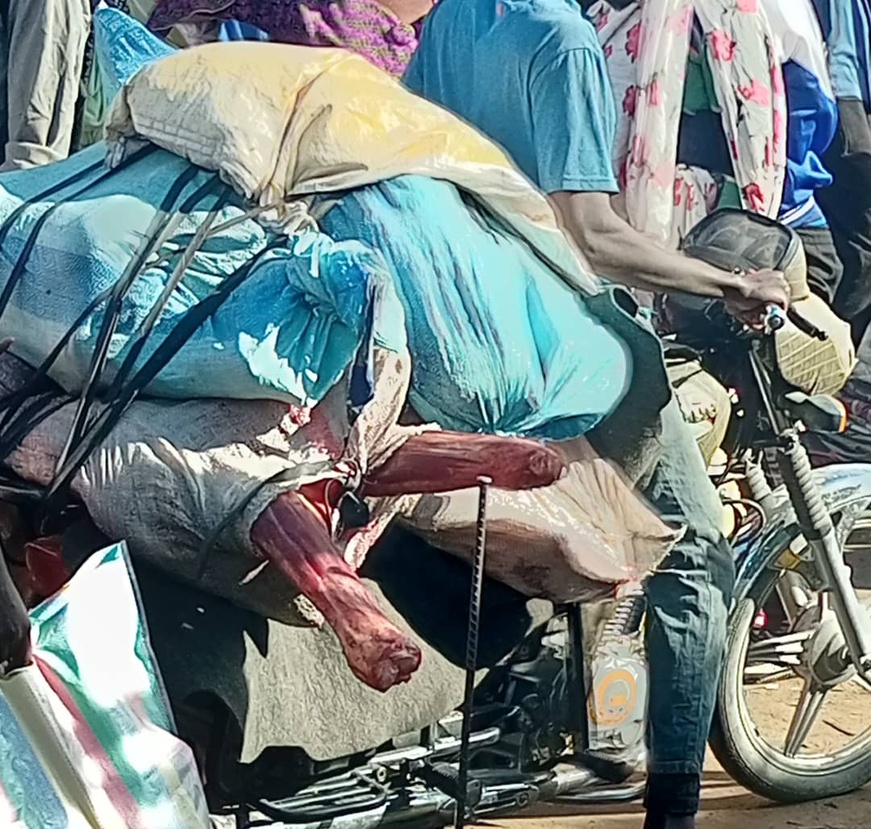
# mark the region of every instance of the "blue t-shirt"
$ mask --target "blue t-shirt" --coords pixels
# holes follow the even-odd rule
[[[871,112],[871,0],[814,0],[829,50],[829,66],[836,93],[841,98],[857,98],[864,102],[866,110]]]
[[[611,158],[616,125],[616,108],[603,54],[594,28],[574,0],[441,0],[424,24],[419,47],[403,79],[411,90],[457,114],[501,146],[530,180],[547,193],[563,191],[617,192]],[[632,379],[631,355],[620,337],[608,327],[600,324],[585,310],[576,317],[575,339],[585,345],[576,355],[590,378],[608,374],[623,381],[609,383],[605,392],[588,383],[588,411],[604,417],[615,409]]]
[[[546,193],[561,191],[614,192],[618,190],[611,159],[616,127],[616,108],[604,57],[595,29],[574,0],[441,0],[425,21],[417,51],[403,79],[409,89],[457,114],[499,144],[528,178]]]

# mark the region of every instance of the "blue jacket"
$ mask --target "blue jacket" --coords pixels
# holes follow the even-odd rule
[[[819,24],[813,8],[807,0],[765,0],[764,7],[775,33],[781,40],[784,52],[783,74],[785,83],[788,113],[787,136],[787,171],[779,220],[795,228],[825,227],[827,222],[815,199],[815,192],[830,185],[833,178],[821,160],[836,135],[838,124],[838,110],[826,60],[826,52]]]

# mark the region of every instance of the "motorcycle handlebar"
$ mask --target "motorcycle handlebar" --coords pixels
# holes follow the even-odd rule
[[[766,309],[764,320],[764,330],[768,333],[774,333],[785,326],[788,318],[786,311],[779,306],[775,305],[769,305]]]
[[[787,311],[776,305],[769,305],[766,309],[764,320],[764,329],[767,334],[772,334],[782,329],[788,320],[794,324],[801,332],[817,340],[824,341],[828,339],[827,333],[818,328],[792,308]]]

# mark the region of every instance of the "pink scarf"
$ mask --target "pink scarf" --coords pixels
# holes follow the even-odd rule
[[[267,33],[273,41],[300,45],[344,48],[362,56],[378,67],[396,76],[402,75],[417,46],[417,37],[414,27],[405,23],[387,6],[372,0],[158,0],[148,26],[162,35],[175,26],[202,25],[231,19],[256,26]],[[403,0],[399,0],[398,10],[404,10]]]

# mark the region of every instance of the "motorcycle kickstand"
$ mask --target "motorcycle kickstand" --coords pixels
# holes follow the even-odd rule
[[[483,476],[478,478],[479,490],[479,499],[476,532],[476,536],[469,607],[465,661],[465,681],[459,761],[455,829],[464,829],[467,815],[469,787],[470,746],[478,646],[486,546],[487,512],[487,496],[493,479]],[[473,811],[476,804],[470,804]]]

